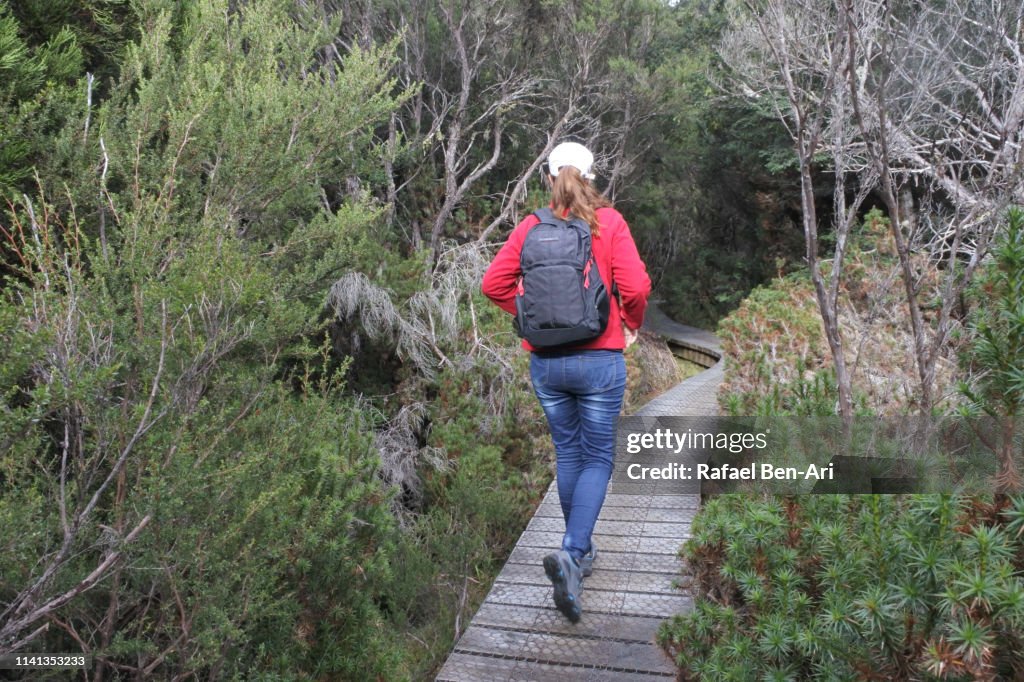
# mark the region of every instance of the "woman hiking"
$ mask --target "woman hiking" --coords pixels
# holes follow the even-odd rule
[[[531,352],[530,373],[533,387],[546,416],[556,453],[557,489],[566,527],[560,550],[543,557],[546,576],[552,581],[555,606],[574,623],[581,617],[580,596],[583,578],[590,575],[597,552],[591,539],[613,468],[616,422],[622,406],[627,376],[623,350],[635,341],[644,316],[651,283],[624,218],[591,183],[594,155],[580,143],[566,142],[555,147],[548,157],[546,177],[551,189],[550,207],[524,218],[513,230],[484,275],[481,291],[496,304],[516,317],[523,347]],[[577,307],[583,305],[583,318],[594,317],[594,305],[586,303],[590,295],[596,296],[601,322],[583,321],[590,330],[578,334]],[[574,269],[565,265],[579,243],[586,265]],[[591,280],[594,265],[601,280]],[[577,326],[566,333],[564,326]]]

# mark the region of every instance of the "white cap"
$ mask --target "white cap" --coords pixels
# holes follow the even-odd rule
[[[562,167],[571,166],[580,171],[582,177],[592,180],[596,177],[590,172],[594,161],[594,156],[587,148],[577,142],[563,142],[555,147],[551,152],[548,158],[549,174],[556,177]]]

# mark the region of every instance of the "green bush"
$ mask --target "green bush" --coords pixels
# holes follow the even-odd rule
[[[838,392],[828,367],[828,359],[822,327],[809,277],[804,273],[794,273],[764,286],[755,288],[739,307],[719,322],[718,331],[726,360],[725,377],[720,392],[720,401],[729,413],[737,415],[776,414],[834,414]]]
[[[993,447],[999,461],[997,484],[1001,492],[1020,491],[1022,484],[1019,459],[1019,418],[1024,406],[1024,210],[1015,207],[1009,211],[1006,229],[997,235],[992,262],[980,272],[973,285],[972,297],[975,303],[968,322],[969,339],[961,359],[969,377],[959,385],[968,402],[961,407],[961,412],[971,416],[983,413],[998,420],[1001,426],[999,440]]]
[[[693,574],[696,609],[664,623],[658,640],[675,655],[685,679],[806,679],[829,680],[872,679],[1018,679],[1024,672],[1022,637],[1024,622],[1024,498],[1015,498],[1004,508],[976,500],[937,496],[810,496],[764,500],[724,495],[709,502],[694,522],[693,537],[682,550]]]
[[[340,172],[367,164],[375,127],[396,108],[386,50],[355,52],[344,60],[322,60],[320,48],[332,39],[331,27],[283,2],[232,3],[203,0],[175,14],[168,3],[138,3],[143,31],[108,99],[87,109],[84,86],[73,88],[75,111],[38,161],[38,189],[8,207],[2,218],[4,275],[0,306],[0,651],[86,651],[95,657],[97,674],[143,678],[278,679],[412,678],[391,567],[403,535],[391,508],[394,494],[381,482],[372,411],[346,395],[319,343],[326,288],[353,259],[346,236],[373,225],[380,211],[358,196],[325,205],[322,192]]]
[[[1016,460],[1019,443],[1015,420],[1020,410],[1024,280],[1024,213],[1011,210],[1006,230],[998,235],[992,259],[975,280],[962,362],[969,375],[960,388],[969,402],[959,410],[970,417],[985,413],[1005,426],[992,448],[999,457],[998,492],[991,501],[965,495],[756,497],[722,496],[709,501],[694,520],[693,537],[683,548],[695,594],[695,610],[663,624],[658,640],[675,655],[685,679],[954,680],[1023,679],[1024,669],[1024,497],[1006,495],[1017,488]],[[720,328],[737,361],[727,373],[726,407],[737,414],[831,414],[834,392],[827,370],[807,373],[808,348],[818,341],[819,326],[808,305],[809,293],[798,278],[756,291]],[[887,294],[867,279],[877,264],[859,256],[853,260],[865,282],[854,298],[879,300]],[[879,241],[877,216],[868,216],[863,237],[878,246],[871,259],[892,258]]]

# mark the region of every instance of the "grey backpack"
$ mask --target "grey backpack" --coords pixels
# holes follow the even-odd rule
[[[581,219],[563,220],[555,216],[549,207],[534,213],[541,222],[529,230],[522,246],[520,260],[522,273],[515,297],[516,312],[515,323],[516,332],[536,348],[555,348],[584,343],[600,336],[607,326],[610,306],[608,291],[601,277],[591,249],[592,236],[590,226]]]

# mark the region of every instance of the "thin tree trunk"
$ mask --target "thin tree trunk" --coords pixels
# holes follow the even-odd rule
[[[839,413],[846,425],[851,422],[853,414],[851,380],[845,361],[843,342],[838,321],[837,300],[829,294],[822,276],[818,254],[818,227],[811,172],[808,160],[813,155],[813,151],[805,155],[805,150],[800,151],[801,196],[806,248],[806,256],[828,344],[832,355],[839,395]],[[832,268],[840,267],[839,263],[833,262]],[[838,277],[840,273],[832,272],[832,277]]]

